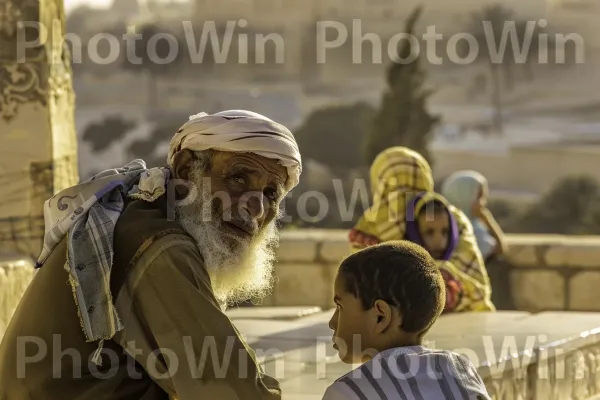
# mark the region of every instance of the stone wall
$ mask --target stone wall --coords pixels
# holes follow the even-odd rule
[[[600,311],[600,303],[596,292],[600,286],[600,237],[573,237],[553,235],[508,235],[508,243],[510,248],[507,260],[500,266],[507,270],[514,305],[519,310],[532,312],[565,310],[576,311]],[[332,307],[333,283],[339,262],[348,254],[347,232],[328,230],[300,230],[284,232],[277,253],[278,261],[275,272],[277,280],[273,293],[260,304],[263,306],[319,306],[325,309]],[[7,323],[34,272],[33,266],[23,261],[0,261],[0,338],[3,333]]]
[[[600,237],[545,235],[509,235],[507,239],[509,247],[509,251],[505,260],[497,264],[496,268],[506,269],[509,283],[508,293],[516,309],[530,312],[563,310],[578,311],[600,311],[600,304],[596,292],[600,284]],[[276,306],[316,305],[325,308],[332,307],[332,289],[336,271],[339,263],[349,252],[346,231],[300,230],[284,232],[277,252],[278,262],[276,269],[277,282],[273,293],[261,305]]]
[[[20,299],[33,277],[35,271],[32,263],[16,259],[0,259],[0,341],[3,336],[11,317],[18,305]]]

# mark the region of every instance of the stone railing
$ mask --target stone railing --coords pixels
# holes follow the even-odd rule
[[[516,309],[530,312],[563,310],[582,311],[600,311],[600,302],[596,291],[600,284],[600,237],[545,235],[508,235],[507,239],[509,250],[505,260],[497,263],[496,268],[504,269],[508,276],[510,297]],[[299,230],[284,232],[277,252],[278,262],[276,266],[277,283],[273,294],[261,304],[271,306],[314,305],[326,308],[332,307],[332,291],[335,275],[339,262],[350,253],[346,231],[326,230]]]
[[[516,309],[530,312],[563,310],[580,311],[600,311],[597,291],[600,286],[600,237],[583,237],[548,235],[508,235],[509,250],[506,261],[501,264],[509,276],[509,283],[512,301]],[[275,272],[277,280],[273,294],[262,302],[262,306],[319,306],[325,309],[332,307],[333,283],[339,263],[349,252],[347,232],[332,230],[300,230],[283,232],[277,253],[278,261]],[[34,272],[32,264],[21,261],[0,261],[0,337],[2,336],[7,323]]]

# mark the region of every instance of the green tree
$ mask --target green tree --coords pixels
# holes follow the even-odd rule
[[[427,102],[433,91],[426,86],[427,75],[420,62],[420,56],[413,61],[404,63],[396,62],[391,64],[387,71],[387,80],[388,88],[383,94],[380,107],[376,114],[370,133],[366,138],[365,147],[366,161],[370,164],[380,152],[391,146],[405,146],[421,153],[428,161],[432,162],[428,149],[428,145],[434,128],[440,121],[439,116],[431,115],[427,109]],[[407,21],[405,32],[414,36],[415,26],[423,10],[420,5],[412,12]],[[410,60],[413,53],[411,42],[404,40],[397,51],[401,60]]]
[[[333,168],[353,168],[362,163],[361,144],[365,137],[375,113],[373,107],[363,101],[353,104],[333,105],[313,111],[305,120],[302,125],[295,133],[299,148],[304,158],[310,158]]]
[[[515,223],[519,221],[523,213],[523,207],[506,200],[497,199],[493,199],[488,201],[487,207],[490,211],[504,232],[508,233],[514,230]]]
[[[518,228],[520,232],[547,234],[600,234],[600,184],[594,178],[587,176],[573,176],[561,180],[541,199],[539,203],[529,209],[521,220]]]

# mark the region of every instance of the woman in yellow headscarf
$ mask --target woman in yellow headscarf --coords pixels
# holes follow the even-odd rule
[[[404,147],[392,147],[379,154],[374,161],[370,170],[370,178],[373,203],[350,232],[350,241],[354,251],[381,242],[406,238],[406,221],[407,207],[413,198],[421,193],[434,191],[434,184],[431,169],[427,162],[419,153]],[[454,311],[496,311],[491,301],[491,289],[489,279],[470,222],[464,214],[453,206],[448,206],[457,223],[459,238],[456,248],[448,260],[437,260],[439,267],[459,280],[463,288],[461,299]]]

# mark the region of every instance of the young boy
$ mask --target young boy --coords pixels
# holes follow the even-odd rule
[[[445,303],[445,292],[444,281],[432,257],[420,246],[408,241],[392,241],[366,248],[350,256],[341,263],[335,282],[335,297],[336,310],[329,324],[333,332],[333,341],[342,361],[349,364],[365,363],[360,367],[339,379],[328,388],[322,400],[405,399],[424,399],[428,400],[465,399],[490,400],[489,396],[482,380],[468,359],[453,352],[428,349],[422,345],[423,338],[441,313]]]

